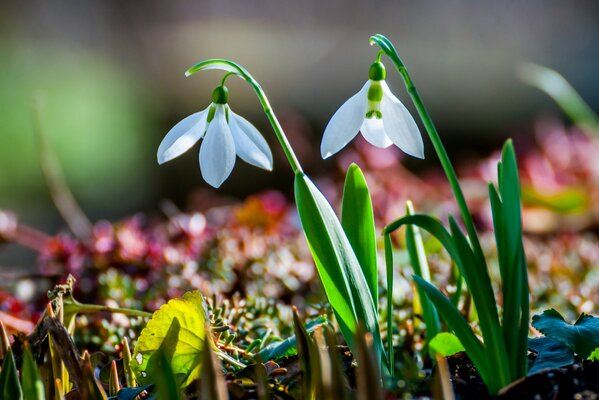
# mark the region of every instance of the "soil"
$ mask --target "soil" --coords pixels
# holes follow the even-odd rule
[[[544,370],[517,381],[505,388],[496,396],[491,396],[488,392],[470,360],[464,353],[460,353],[447,359],[454,388],[456,399],[471,399],[482,400],[486,399],[507,400],[556,400],[569,399],[584,400],[599,399],[599,362],[584,361],[580,360],[574,364],[566,367]]]

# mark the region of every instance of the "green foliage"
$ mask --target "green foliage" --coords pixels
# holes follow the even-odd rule
[[[573,364],[575,360],[574,353],[573,351],[562,343],[548,337],[542,337],[538,338],[533,338],[529,339],[529,348],[537,354],[537,356],[528,374],[533,374],[544,369],[557,368]]]
[[[357,164],[351,164],[347,171],[343,193],[341,221],[342,226],[359,262],[373,299],[378,301],[378,278],[377,257],[375,224],[372,203],[369,190],[363,174]]]
[[[383,400],[384,397],[380,382],[383,380],[380,373],[379,364],[376,359],[375,353],[373,353],[372,340],[371,334],[364,332],[361,325],[355,340],[357,347],[357,357],[358,366],[356,370],[356,378],[357,394],[356,398],[359,400]]]
[[[440,332],[430,340],[429,345],[432,350],[437,353],[445,357],[450,356],[465,350],[464,346],[463,346],[458,337],[454,334],[446,332]]]
[[[303,385],[302,394],[302,398],[309,400],[314,400],[322,397],[320,360],[317,346],[312,340],[302,323],[296,309],[293,310],[293,322],[295,331],[295,335],[297,339],[297,346],[300,363],[300,368],[302,372],[302,379]]]
[[[298,211],[303,228],[328,299],[337,317],[343,334],[351,349],[355,349],[353,339],[357,331],[358,320],[365,324],[365,329],[373,334],[375,351],[381,361],[383,351],[379,332],[377,307],[369,289],[363,271],[344,231],[329,203],[305,174],[299,172],[295,177],[295,195]]]
[[[177,374],[176,373],[171,363],[172,357],[166,352],[168,351],[166,347],[162,347],[153,353],[153,363],[148,367],[153,369],[151,375],[155,383],[156,395],[156,400],[177,400],[181,399],[181,389],[180,391],[181,382],[180,378],[185,379],[185,377]]]
[[[530,63],[521,66],[518,72],[521,79],[526,83],[544,92],[552,98],[572,121],[583,128],[590,129],[596,133],[599,133],[599,118],[565,78],[561,74],[554,70],[540,65]]]
[[[572,214],[581,213],[587,211],[591,205],[585,189],[577,187],[568,187],[555,192],[545,192],[536,190],[531,186],[523,186],[522,191],[522,201],[524,204],[543,207],[560,214]]]
[[[420,277],[426,281],[430,282],[430,274],[429,267],[423,242],[419,228],[414,225],[408,225],[406,229],[406,247],[410,257],[410,261],[415,275]],[[418,286],[418,298],[420,302],[422,310],[422,316],[426,326],[427,341],[436,336],[441,330],[438,313],[422,289]],[[410,200],[406,205],[406,211],[407,215],[414,215],[414,209]]]
[[[211,346],[210,340],[205,340],[204,343],[203,356],[200,385],[201,395],[200,399],[211,400],[228,400],[228,394],[222,372],[222,366]]]
[[[533,316],[532,325],[547,337],[563,344],[583,359],[587,359],[599,346],[599,318],[583,313],[573,325],[567,323],[561,315],[555,309],[550,309],[545,311],[540,315]]]
[[[199,378],[202,364],[202,353],[206,336],[206,321],[203,298],[199,291],[187,292],[181,299],[173,299],[156,311],[142,332],[135,347],[130,365],[138,382],[144,384],[157,381],[158,377],[153,376],[159,362],[166,362],[175,375],[183,375],[182,385],[187,386],[195,379]]]
[[[24,348],[23,356],[23,360],[21,374],[21,378],[23,390],[23,400],[45,400],[45,388],[34,359],[28,346]]]
[[[416,274],[414,279],[418,287],[423,290],[461,342],[491,392],[495,393],[514,380],[527,374],[527,341],[529,312],[527,271],[522,241],[522,233],[520,209],[520,194],[515,153],[510,140],[504,147],[501,161],[498,165],[499,182],[497,191],[491,184],[489,187],[495,230],[502,284],[503,304],[503,321],[500,320],[486,262],[472,244],[477,242],[464,234],[454,219],[450,217],[450,232],[448,232],[438,220],[426,215],[409,215],[399,219],[386,227],[384,233],[389,234],[404,224],[420,226],[440,241],[458,267],[470,292],[477,311],[484,344],[479,341],[472,329],[453,303],[439,290]]]
[[[296,335],[292,335],[284,340],[270,344],[260,351],[257,356],[258,356],[263,360],[276,360],[282,357],[289,357],[297,354],[297,350],[296,341],[297,343]],[[312,333],[317,328],[328,323],[327,317],[323,315],[309,322],[305,326],[305,328],[308,333]]]
[[[12,349],[9,349],[4,358],[0,375],[0,393],[3,399],[23,400],[23,395],[21,385],[19,381],[16,365]]]

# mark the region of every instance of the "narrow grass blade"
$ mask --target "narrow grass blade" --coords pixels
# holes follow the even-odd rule
[[[23,395],[22,388],[18,376],[15,359],[11,349],[9,348],[5,354],[2,366],[2,370],[0,373],[0,393],[3,399],[23,400]]]
[[[216,356],[210,344],[211,339],[207,338],[204,342],[204,348],[202,354],[202,366],[200,378],[201,382],[201,394],[200,399],[205,400],[228,400],[228,394],[225,381],[222,372],[223,368],[220,362]],[[207,327],[205,331],[209,331],[209,327]]]
[[[348,398],[348,391],[349,385],[346,374],[345,375],[338,346],[336,334],[330,326],[326,326],[324,329],[326,343],[328,347],[329,359],[331,360],[332,380],[332,386],[333,392],[338,394],[337,398],[341,400]]]
[[[23,392],[23,396],[24,400],[45,400],[45,390],[43,382],[41,378],[35,361],[31,353],[29,346],[26,346],[23,353],[23,359],[21,377]]]
[[[153,371],[152,376],[155,381],[156,392],[157,392],[156,400],[177,400],[181,399],[181,395],[178,380],[174,373],[170,363],[169,358],[161,348],[155,352],[156,364],[154,364],[155,371]]]
[[[555,70],[535,64],[530,63],[524,65],[519,68],[518,73],[519,77],[526,83],[548,94],[574,123],[585,128],[589,128],[599,134],[599,118],[565,78]]]
[[[440,241],[445,250],[449,253],[450,257],[454,260],[459,259],[459,254],[451,235],[439,220],[426,214],[416,214],[402,217],[391,223],[384,228],[384,234],[390,234],[404,225],[415,225],[425,230]]]
[[[6,329],[2,321],[0,321],[0,356],[3,360],[10,347],[10,344]]]
[[[108,391],[109,396],[115,396],[117,395],[121,388],[120,384],[116,361],[114,359],[111,364],[109,380]]]
[[[358,365],[356,370],[357,390],[356,400],[383,400],[384,397],[382,392],[381,377],[376,359],[373,355],[372,342],[372,334],[366,333],[361,328],[356,339],[357,347],[357,357]]]
[[[124,337],[122,343],[123,348],[122,353],[123,365],[126,382],[127,387],[131,388],[137,386],[137,383],[135,379],[134,374],[131,368],[131,358],[132,360],[129,344],[127,337]]]
[[[354,348],[353,343],[353,337],[357,331],[357,320],[363,321],[367,330],[373,333],[376,351],[381,360],[383,352],[378,325],[378,316],[377,309],[358,261],[352,248],[338,220],[329,203],[305,174],[297,173],[295,179],[295,194],[298,211],[303,228],[329,301],[339,320],[341,328],[350,348]]]
[[[254,367],[256,378],[256,388],[258,400],[268,400],[271,398],[270,393],[270,387],[269,385],[265,367],[260,356],[258,354],[256,357],[256,363]]]
[[[351,164],[347,171],[342,200],[342,215],[341,220],[342,226],[358,260],[371,293],[372,298],[376,302],[378,298],[378,278],[375,224],[372,203],[369,190],[364,176],[357,164]]]
[[[415,275],[422,277],[425,281],[430,282],[430,272],[425,250],[419,228],[413,225],[408,225],[406,229],[406,245],[410,257],[410,261],[414,271]],[[427,342],[439,333],[441,329],[438,313],[422,289],[417,286],[417,291],[422,309],[423,318],[426,328]],[[409,200],[406,205],[407,215],[414,215],[413,203]]]
[[[343,386],[339,383],[341,383],[340,377],[335,374],[338,373],[338,365],[334,365],[339,362],[335,354],[330,352],[330,350],[327,346],[322,326],[314,331],[314,340],[318,354],[319,363],[320,367],[321,397],[322,400],[338,400],[343,397]]]
[[[300,367],[302,372],[303,392],[303,398],[309,400],[314,400],[319,398],[319,392],[320,364],[318,358],[318,351],[316,347],[302,323],[295,307],[293,310],[293,320],[298,349],[298,354],[300,362]]]
[[[107,395],[101,383],[96,378],[89,354],[86,350],[83,355],[82,360],[80,363],[80,367],[82,378],[78,385],[76,387],[82,398],[93,400],[108,400]]]

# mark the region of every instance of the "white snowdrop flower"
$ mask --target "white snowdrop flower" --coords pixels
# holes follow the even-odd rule
[[[323,158],[327,158],[336,153],[344,147],[356,136],[359,130],[368,142],[377,147],[384,148],[394,144],[406,153],[419,158],[424,158],[423,142],[419,129],[411,115],[398,98],[393,95],[385,81],[385,68],[379,60],[371,65],[369,72],[369,79],[359,92],[346,101],[335,113],[326,127],[321,144],[321,154]]]
[[[227,178],[230,174],[236,161],[236,155],[248,163],[266,170],[272,170],[273,164],[272,154],[266,141],[255,127],[248,121],[231,110],[227,104],[228,92],[226,86],[219,86],[213,91],[211,104],[204,110],[186,117],[172,128],[161,142],[157,154],[158,163],[162,164],[180,155],[185,152],[202,138],[203,142],[200,147],[199,160],[201,173],[206,182],[217,189]]]

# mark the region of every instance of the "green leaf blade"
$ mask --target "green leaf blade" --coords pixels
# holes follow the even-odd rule
[[[434,286],[414,274],[413,278],[416,284],[421,287],[428,297],[433,303],[437,309],[440,315],[447,323],[449,327],[455,334],[463,345],[470,358],[476,367],[484,382],[488,385],[492,378],[493,371],[490,364],[490,360],[486,357],[485,350],[483,346],[466,320],[455,306]],[[499,386],[496,390],[500,390]]]
[[[415,275],[419,276],[427,282],[431,282],[430,272],[423,241],[420,231],[418,227],[410,224],[406,230],[406,245],[410,257],[410,261],[414,270]],[[423,318],[426,326],[427,338],[429,340],[438,335],[441,329],[439,318],[437,311],[429,299],[421,288],[417,286],[418,295],[422,309]],[[408,215],[414,215],[414,209],[411,201],[407,201],[406,210]]]
[[[23,400],[23,395],[22,388],[18,376],[15,359],[11,348],[8,351],[5,355],[2,366],[2,370],[0,373],[0,393],[3,399]]]
[[[378,298],[378,278],[375,223],[372,203],[369,190],[364,176],[360,168],[355,164],[351,164],[347,171],[343,194],[342,205],[342,216],[341,220],[342,226],[358,260],[371,293],[372,298],[376,302]]]
[[[329,203],[306,175],[298,172],[295,177],[295,198],[302,226],[329,301],[339,320],[340,325],[347,343],[353,350],[354,346],[353,338],[357,331],[357,320],[362,321],[368,331],[373,334],[375,346],[381,356],[383,351],[378,324],[378,317],[376,307],[356,256],[339,221]]]
[[[34,359],[28,346],[24,348],[23,356],[23,360],[21,377],[23,392],[23,396],[24,400],[45,400],[45,388]]]

